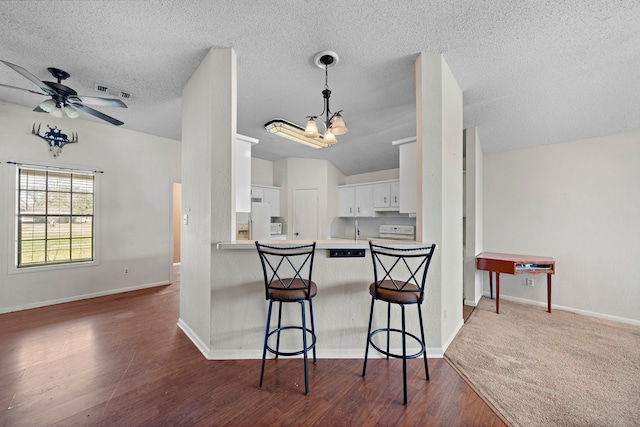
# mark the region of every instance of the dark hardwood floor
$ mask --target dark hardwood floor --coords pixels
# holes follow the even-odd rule
[[[500,426],[505,425],[451,367],[444,359],[430,359],[430,382],[425,381],[422,360],[410,360],[408,368],[408,407],[402,406],[402,385],[401,362],[397,360],[371,359],[366,378],[361,378],[362,360],[321,359],[310,367],[311,394],[305,397],[302,363],[300,359],[269,360],[265,372],[265,383],[262,389],[257,388],[260,360],[207,361],[177,326],[179,303],[179,274],[176,283],[168,286],[0,315],[0,426],[117,426],[304,425],[333,426],[376,425],[471,426]]]

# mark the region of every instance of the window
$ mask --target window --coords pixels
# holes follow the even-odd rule
[[[94,174],[89,172],[70,172],[63,170],[29,168],[20,166],[18,170],[17,249],[17,268],[94,261]]]

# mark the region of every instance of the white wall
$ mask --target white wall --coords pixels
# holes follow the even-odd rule
[[[640,270],[637,265],[640,248],[640,132],[542,146],[529,149],[484,155],[484,251],[549,256],[555,258],[557,271],[553,278],[552,305],[570,310],[640,324]],[[546,304],[546,275],[535,276],[535,288],[525,287],[525,275],[501,275],[501,296],[509,297]],[[488,294],[488,276],[484,274],[485,290]]]
[[[366,173],[354,175],[346,176],[344,184],[356,184],[374,182],[379,181],[399,179],[400,175],[400,171],[399,168],[385,170]]]
[[[170,283],[172,268],[172,183],[180,180],[180,142],[131,131],[110,125],[79,119],[57,119],[48,114],[34,113],[28,108],[0,101],[0,313]],[[16,161],[41,165],[56,166],[105,171],[97,176],[96,195],[96,251],[98,262],[92,266],[65,266],[15,270],[15,215],[14,204],[16,167],[6,161]],[[45,141],[30,133],[33,122],[45,125],[56,125],[66,133],[78,132],[79,143],[65,146],[59,158],[53,158]],[[125,267],[131,271],[129,275],[122,274]],[[117,111],[108,111],[117,118]]]
[[[270,161],[252,157],[251,160],[251,184],[270,186],[274,186],[273,179],[273,162]]]

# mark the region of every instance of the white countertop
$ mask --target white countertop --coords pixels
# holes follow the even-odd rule
[[[369,249],[369,239],[352,240],[346,239],[331,239],[329,240],[316,240],[316,249]],[[255,241],[251,240],[238,240],[236,241],[219,242],[215,245],[219,249],[255,249]],[[392,246],[412,247],[419,246],[426,246],[427,244],[419,242],[403,240],[396,240],[374,239],[374,243],[382,244]],[[302,245],[311,243],[314,241],[296,240],[262,240],[260,243],[276,245]]]

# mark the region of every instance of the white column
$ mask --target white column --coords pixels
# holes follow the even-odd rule
[[[183,89],[182,154],[182,214],[186,215],[182,227],[180,316],[179,325],[206,356],[211,350],[211,322],[213,305],[211,288],[212,281],[216,279],[212,249],[214,242],[232,240],[235,235],[235,159],[234,140],[236,133],[236,55],[232,49],[211,49]]]
[[[466,305],[476,306],[482,295],[482,272],[476,270],[476,256],[483,250],[482,215],[482,195],[483,155],[476,128],[465,129],[465,149],[466,153],[465,162],[465,221],[466,225],[465,236],[464,263],[464,297]]]
[[[437,244],[437,251],[430,268],[425,304],[425,325],[428,331],[428,347],[445,350],[462,324],[463,264],[462,202],[463,198],[462,180],[463,176],[462,165],[463,150],[462,93],[451,71],[441,54],[422,52],[415,62],[417,134],[416,149],[417,195],[416,236],[424,242]]]

